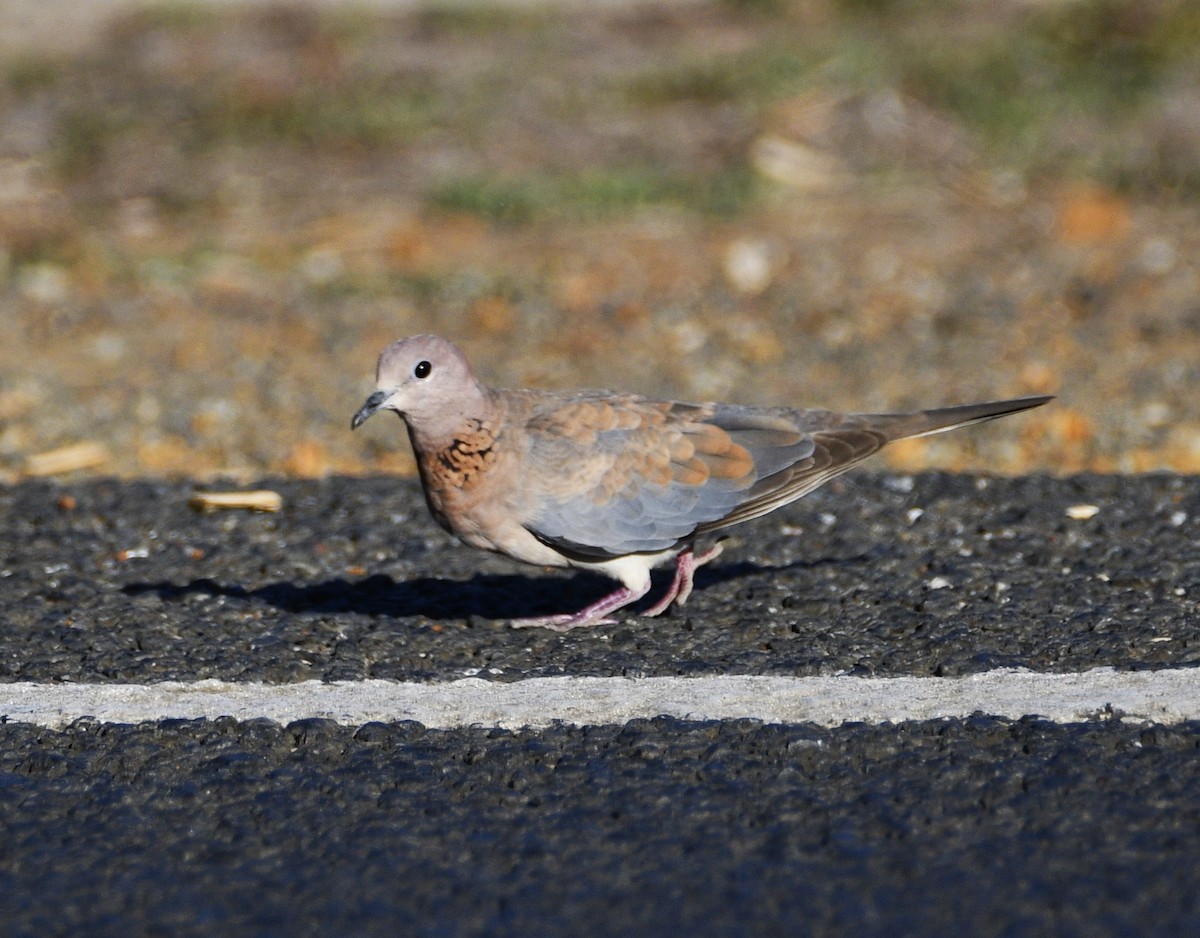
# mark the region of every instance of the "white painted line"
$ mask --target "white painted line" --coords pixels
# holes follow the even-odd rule
[[[264,718],[282,723],[309,717],[328,718],[349,726],[374,721],[414,720],[432,728],[545,726],[557,722],[581,725],[614,724],[661,715],[697,720],[754,719],[769,723],[813,723],[832,727],[847,722],[896,722],[968,716],[976,712],[1012,718],[1035,715],[1061,723],[1103,719],[1117,713],[1130,720],[1169,723],[1200,719],[1200,669],[1121,672],[1106,668],[1082,673],[1046,674],[1004,669],[960,678],[889,678],[733,676],[641,678],[553,677],[502,683],[470,678],[435,685],[377,680],[325,683],[315,681],[280,685],[205,681],[146,685],[0,683],[0,718],[58,728],[82,717],[115,723],[231,716],[243,720]]]

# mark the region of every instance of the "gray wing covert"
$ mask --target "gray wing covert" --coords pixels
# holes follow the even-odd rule
[[[539,485],[538,511],[526,526],[535,536],[569,556],[592,560],[639,552],[653,552],[671,548],[702,529],[717,527],[753,495],[762,477],[774,477],[794,463],[812,457],[814,441],[796,427],[790,411],[650,401],[639,398],[598,394],[579,396],[529,418],[530,457],[547,470]]]

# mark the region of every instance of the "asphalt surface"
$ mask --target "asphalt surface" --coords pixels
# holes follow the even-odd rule
[[[199,515],[187,506],[192,487],[181,483],[26,483],[0,491],[8,537],[0,552],[0,680],[141,682],[206,678],[267,681],[384,679],[435,680],[472,674],[504,680],[547,675],[852,674],[952,676],[1008,666],[1052,671],[1192,665],[1200,662],[1200,550],[1200,481],[1176,476],[993,479],[963,475],[888,476],[863,473],[839,480],[785,510],[736,529],[721,559],[697,572],[697,589],[685,609],[658,620],[627,616],[618,625],[565,633],[507,628],[505,618],[573,610],[602,595],[613,583],[598,576],[525,567],[457,544],[430,520],[416,484],[382,478],[260,483],[282,493],[285,509],[277,515],[230,512]],[[1088,521],[1068,518],[1067,509],[1084,503],[1100,509]]]
[[[814,732],[812,728],[660,721],[581,730],[424,732],[419,726],[370,724],[356,731],[316,721],[288,726],[224,721],[115,728],[83,724],[60,734],[7,726],[2,753],[4,813],[0,904],[9,934],[300,934],[528,935],[1067,934],[1194,934],[1200,923],[1196,900],[1200,807],[1195,726],[1169,729],[1107,724],[1068,727],[982,719]]]
[[[127,726],[81,721],[64,730],[0,723],[0,924],[5,934],[681,934],[1183,934],[1200,927],[1200,724],[1140,725],[1119,718],[1066,725],[979,715],[967,719],[829,727],[662,719],[583,728],[430,730],[410,722],[344,727],[325,721],[164,721]],[[819,674],[951,676],[1013,666],[1048,672],[1192,666],[1200,652],[1200,479],[1164,476],[995,479],[937,474],[906,476],[856,475],[738,531],[681,614],[564,634],[508,630],[502,619],[582,605],[608,586],[595,578],[524,569],[453,544],[427,517],[414,484],[382,479],[266,483],[285,497],[280,515],[198,514],[186,506],[192,487],[173,483],[24,483],[0,491],[0,681],[135,683],[215,677],[236,681],[520,679],[534,675]],[[1078,504],[1098,509],[1087,519],[1067,515]]]

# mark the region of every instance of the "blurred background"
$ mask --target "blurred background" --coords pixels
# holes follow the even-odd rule
[[[0,480],[71,471],[125,475],[412,472],[399,423],[374,421],[352,436],[348,419],[372,388],[376,354],[394,338],[432,330],[459,342],[487,381],[552,387],[605,386],[682,398],[883,411],[1051,391],[1055,405],[977,431],[908,442],[888,452],[892,466],[1024,471],[1200,471],[1200,8],[1194,0],[720,0],[708,2],[269,3],[0,0],[5,25],[0,42]]]

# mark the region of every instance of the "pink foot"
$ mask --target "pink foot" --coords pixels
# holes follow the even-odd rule
[[[649,578],[645,586],[639,590],[623,587],[576,613],[518,619],[510,621],[511,628],[543,627],[557,631],[566,631],[576,628],[612,624],[616,621],[608,618],[608,614],[624,607],[642,597],[649,589]]]
[[[676,556],[676,569],[673,581],[666,594],[656,603],[640,614],[644,616],[657,616],[663,613],[674,603],[679,606],[683,606],[692,592],[694,570],[716,558],[723,551],[723,544],[719,541],[698,558],[689,546]]]

